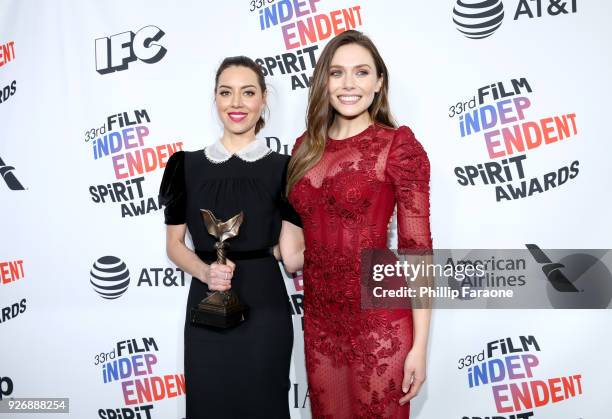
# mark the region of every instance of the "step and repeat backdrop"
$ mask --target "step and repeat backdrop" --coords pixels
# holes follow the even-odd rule
[[[323,46],[337,33],[356,28],[372,37],[389,67],[392,110],[400,124],[410,125],[429,154],[432,168],[431,190],[432,232],[435,248],[524,248],[528,242],[543,248],[612,248],[609,100],[612,95],[611,3],[603,0],[512,0],[374,1],[356,0],[110,1],[19,1],[0,2],[0,397],[69,397],[71,418],[184,418],[183,328],[186,298],[191,277],[175,267],[165,254],[165,226],[156,194],[168,157],[178,150],[198,150],[218,139],[223,129],[214,109],[214,72],[224,56],[249,55],[263,68],[269,88],[269,120],[259,137],[274,150],[287,154],[303,130],[309,79]],[[451,418],[608,418],[610,409],[604,400],[609,388],[612,341],[609,310],[438,310],[433,313],[427,383],[412,405],[412,418]],[[293,418],[311,418],[302,344],[303,278],[299,275],[285,278],[293,313],[295,338],[289,398]]]

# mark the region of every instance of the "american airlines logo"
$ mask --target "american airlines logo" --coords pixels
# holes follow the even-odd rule
[[[5,164],[1,157],[0,160],[0,174],[6,183],[10,190],[26,190],[16,177],[12,171],[16,169],[12,166],[9,166]]]

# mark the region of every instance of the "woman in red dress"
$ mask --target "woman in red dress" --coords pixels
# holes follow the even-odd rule
[[[427,342],[429,329],[430,311],[426,309],[387,309],[363,310],[360,304],[360,254],[363,249],[386,247],[388,226],[393,210],[397,204],[398,249],[432,249],[429,221],[429,161],[424,150],[407,126],[396,127],[389,110],[387,68],[371,40],[358,31],[347,31],[332,39],[324,49],[315,68],[309,94],[306,132],[296,141],[288,174],[289,201],[301,216],[305,243],[303,259],[304,291],[304,331],[306,363],[313,418],[353,419],[358,418],[409,418],[409,400],[416,395],[425,379]],[[291,267],[299,267],[294,258]]]

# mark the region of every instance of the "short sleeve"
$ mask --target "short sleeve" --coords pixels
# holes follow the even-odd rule
[[[287,221],[301,228],[303,228],[300,216],[295,210],[288,200],[286,195],[287,175],[287,171],[288,167],[289,159],[287,159],[287,163],[285,164],[282,176],[281,193],[279,207],[280,205],[280,212],[282,220]]]
[[[182,151],[177,151],[168,159],[161,183],[159,193],[159,201],[161,205],[165,207],[164,212],[165,224],[174,225],[184,224],[186,221],[186,196],[184,166],[184,159],[185,153]]]
[[[433,248],[430,229],[430,164],[426,152],[408,127],[403,126],[397,129],[390,148],[386,164],[386,177],[392,183],[397,206],[398,249],[403,250],[414,249],[425,250]]]

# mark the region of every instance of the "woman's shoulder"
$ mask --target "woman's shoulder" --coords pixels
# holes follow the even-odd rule
[[[176,169],[181,168],[184,166],[185,156],[185,152],[183,151],[176,151],[170,155],[165,165],[165,172],[167,172],[171,170],[178,170]]]
[[[202,156],[204,152],[204,151],[203,147],[202,149],[189,151],[185,150],[183,151],[178,151],[174,154],[182,153],[185,159],[191,159]]]
[[[297,137],[292,148],[291,154],[294,154],[297,149],[307,136],[307,131],[304,131],[302,134]]]
[[[271,163],[272,164],[276,166],[283,167],[287,165],[289,160],[291,156],[284,154],[271,150],[271,151],[268,156],[267,156]]]
[[[168,157],[168,162],[173,161],[184,161],[187,159],[191,159],[203,152],[203,148],[199,150],[192,151],[182,150],[178,150],[171,154],[169,158]]]
[[[388,156],[402,152],[419,153],[424,153],[424,149],[421,143],[416,138],[412,130],[408,126],[404,125],[397,127],[390,127],[378,124],[376,124],[376,130],[375,138],[380,141],[380,147],[386,147],[388,151]]]
[[[399,139],[414,138],[414,134],[408,126],[402,125],[398,127],[393,127],[376,123],[375,126],[375,138],[383,138],[389,140]]]
[[[186,167],[191,168],[198,167],[209,162],[205,155],[205,149],[204,148],[197,150],[185,151],[181,151],[174,154],[183,153],[182,159],[184,160]]]

